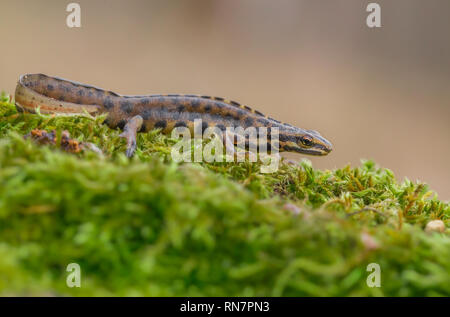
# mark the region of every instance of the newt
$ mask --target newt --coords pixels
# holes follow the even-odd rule
[[[15,93],[15,104],[18,111],[24,112],[35,113],[37,108],[44,114],[78,115],[86,112],[92,115],[107,113],[105,123],[112,128],[118,128],[123,130],[121,136],[127,140],[127,156],[131,157],[136,149],[136,132],[144,132],[154,129],[160,129],[163,134],[170,134],[175,127],[188,127],[192,132],[195,119],[202,119],[202,131],[209,127],[216,127],[225,132],[226,127],[241,127],[245,129],[249,127],[267,127],[269,140],[271,128],[278,128],[279,138],[279,143],[278,147],[280,152],[294,152],[312,155],[327,155],[332,149],[332,144],[316,131],[303,129],[284,123],[265,115],[258,111],[232,100],[204,95],[176,94],[142,95],[121,95],[111,91],[57,77],[48,76],[43,74],[28,74],[20,76]]]

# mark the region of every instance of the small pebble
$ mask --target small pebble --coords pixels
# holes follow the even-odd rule
[[[285,164],[292,165],[298,165],[298,162],[288,159],[286,159],[283,161]]]
[[[444,232],[446,227],[445,226],[444,222],[441,220],[433,220],[429,222],[428,222],[425,228],[425,232],[429,232],[427,233],[434,232],[440,232],[440,233]]]
[[[292,213],[292,214],[299,215],[301,212],[300,208],[295,205],[290,203],[286,203],[283,207],[283,209],[288,211]]]
[[[306,210],[302,209],[295,205],[290,203],[286,203],[283,207],[283,209],[289,212],[294,215],[302,215],[303,217],[303,219],[307,220],[311,218],[311,213]]]
[[[360,237],[361,239],[361,241],[367,250],[374,250],[379,248],[379,244],[370,234],[363,232]]]

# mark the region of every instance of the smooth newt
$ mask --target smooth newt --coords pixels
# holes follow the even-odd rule
[[[266,127],[270,136],[270,128],[275,127],[279,128],[279,151],[295,152],[313,155],[327,155],[332,149],[331,143],[320,135],[317,131],[301,129],[266,116],[259,112],[237,102],[218,97],[191,95],[180,95],[176,94],[131,96],[123,95],[88,85],[42,74],[27,74],[20,77],[16,88],[15,97],[16,108],[20,111],[35,113],[35,108],[39,108],[41,113],[54,114],[80,114],[86,111],[91,114],[107,113],[106,123],[109,127],[124,129],[122,136],[127,139],[127,155],[132,156],[136,147],[136,133],[159,128],[163,133],[168,134],[176,127],[187,127],[192,130],[195,119],[202,119],[202,129],[215,126],[224,131],[228,127],[241,127],[245,129],[249,127]]]

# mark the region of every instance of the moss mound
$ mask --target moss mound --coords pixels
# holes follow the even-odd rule
[[[415,184],[408,180],[398,183],[390,170],[377,167],[372,161],[363,161],[360,167],[325,171],[314,169],[308,161],[297,164],[281,164],[277,173],[260,175],[258,163],[174,163],[169,156],[174,141],[156,131],[139,135],[139,146],[135,157],[130,161],[124,157],[125,142],[118,137],[120,131],[111,130],[102,123],[105,117],[57,117],[17,113],[8,96],[2,94],[0,101],[0,295],[63,295],[174,296],[450,296],[450,240],[448,232],[428,234],[424,230],[426,222],[440,218],[448,227],[450,204],[439,200],[426,184]],[[95,143],[105,152],[104,158],[89,151],[76,155],[66,153],[54,146],[41,146],[22,137],[35,128],[69,132],[76,139]],[[68,263],[78,263],[81,268],[81,288],[69,288],[66,284]],[[381,287],[367,287],[368,263],[378,263],[381,268]]]

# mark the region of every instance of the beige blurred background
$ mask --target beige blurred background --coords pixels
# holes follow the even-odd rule
[[[79,0],[82,12],[82,28],[69,29],[66,25],[66,5],[72,1],[52,0],[0,0],[0,89],[12,93],[19,74],[41,72],[107,88],[125,94],[164,93],[196,93],[227,97],[249,105],[280,120],[305,128],[318,130],[334,144],[335,149],[328,157],[311,157],[314,166],[329,169],[347,164],[358,165],[361,158],[371,158],[382,166],[392,169],[400,181],[405,177],[426,182],[439,193],[441,199],[450,199],[450,0],[412,0],[378,1],[382,10],[382,28],[370,30],[365,23],[368,14],[365,9],[370,1],[354,0],[303,1],[297,0],[149,1]],[[292,158],[301,160],[301,155],[287,155]]]

